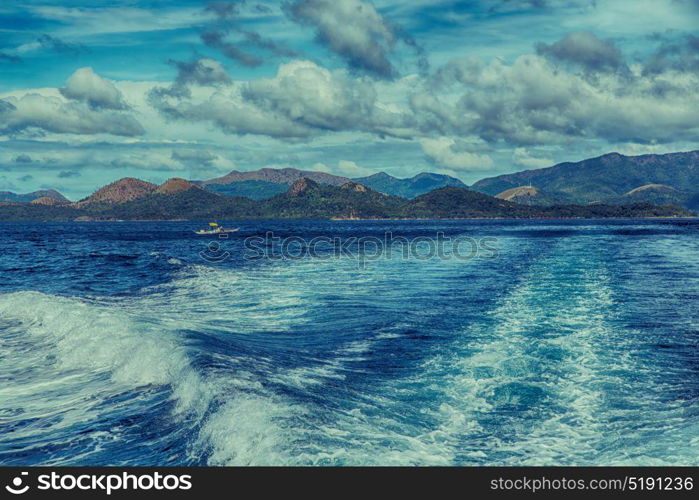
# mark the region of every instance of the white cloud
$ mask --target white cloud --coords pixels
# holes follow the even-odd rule
[[[8,97],[0,100],[0,134],[9,135],[23,134],[33,135],[37,133],[50,132],[61,134],[108,134],[124,136],[131,136],[140,135],[145,132],[142,126],[131,115],[107,110],[95,110],[84,102],[66,101],[57,97],[45,97],[36,93],[29,93],[20,98]]]
[[[374,174],[375,171],[358,165],[353,161],[343,160],[339,160],[335,167],[330,167],[324,163],[319,162],[313,165],[312,170],[328,173],[349,178],[355,178],[362,177]]]
[[[295,61],[280,65],[276,75],[272,78],[242,82],[234,81],[214,89],[202,87],[191,82],[187,85],[180,84],[179,80],[169,87],[156,87],[150,94],[150,104],[170,119],[211,123],[226,133],[243,135],[251,134],[290,139],[311,137],[331,131],[359,131],[389,135],[405,130],[410,125],[409,116],[394,105],[379,105],[375,90],[370,80],[363,78],[353,78],[343,71],[330,71],[310,61]]]
[[[359,166],[353,161],[344,160],[340,160],[337,165],[335,172],[338,175],[353,178],[367,176],[375,173],[373,170]]]
[[[391,77],[396,72],[389,58],[389,54],[396,40],[393,30],[371,2],[360,0],[299,0],[288,5],[287,9],[291,17],[301,23],[314,26],[317,30],[317,39],[331,50],[345,59],[350,66],[366,70],[383,77]]]
[[[451,86],[449,93],[431,89],[411,96],[411,105],[422,132],[465,137],[474,135],[492,143],[502,142],[512,145],[545,144],[584,139],[599,139],[610,142],[628,141],[639,142],[668,142],[680,140],[699,139],[699,115],[693,112],[699,105],[699,75],[692,74],[668,73],[658,77],[646,77],[638,74],[626,75],[611,74],[592,79],[555,68],[539,55],[524,55],[508,65],[498,59],[483,67],[472,65],[469,73],[457,73],[448,82]]]
[[[547,158],[543,158],[532,156],[526,148],[515,148],[512,159],[515,164],[527,168],[541,168],[551,166],[554,164],[553,160]]]
[[[367,128],[372,119],[377,95],[370,82],[362,79],[352,79],[342,72],[332,72],[309,61],[294,61],[280,66],[276,76],[271,79],[265,79],[249,82],[244,92],[244,96],[259,107],[274,113],[278,113],[296,122],[312,127],[333,130],[345,130],[349,128]]]
[[[489,155],[485,154],[478,154],[463,150],[459,150],[460,145],[453,138],[441,137],[437,139],[424,138],[419,141],[425,154],[437,164],[450,170],[457,171],[471,171],[488,170],[493,166],[493,162]]]
[[[122,110],[127,108],[123,96],[113,83],[99,76],[89,67],[85,67],[77,70],[68,78],[65,88],[61,88],[61,92],[66,98],[82,101],[88,103],[91,107],[109,109]]]

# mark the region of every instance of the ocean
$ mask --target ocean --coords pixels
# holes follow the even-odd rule
[[[670,220],[408,221],[236,221],[224,223],[241,229],[227,238],[194,235],[203,225],[189,222],[0,223],[0,465],[699,465],[699,219]],[[379,247],[388,235],[413,246],[407,254]],[[439,237],[466,244],[466,249],[437,243]],[[316,239],[313,253],[303,246]]]

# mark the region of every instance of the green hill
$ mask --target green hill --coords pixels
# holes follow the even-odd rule
[[[473,185],[472,189],[488,194],[495,195],[509,189],[529,184],[552,196],[564,199],[571,203],[585,204],[590,203],[615,203],[618,199],[636,188],[653,184],[661,184],[686,193],[699,193],[699,151],[653,155],[629,156],[613,153],[579,162],[562,163],[551,167],[535,170],[530,170],[483,179]]]
[[[395,196],[407,198],[413,198],[445,186],[452,186],[466,188],[467,186],[457,178],[442,174],[428,173],[421,173],[411,178],[399,179],[383,172],[381,172],[370,176],[359,178],[353,180],[379,192]]]
[[[671,217],[692,215],[687,210],[668,205],[659,206],[646,203],[637,203],[630,205],[558,205],[547,207],[522,205],[459,187],[446,186],[411,200],[380,193],[355,182],[349,182],[339,186],[321,185],[309,179],[303,178],[293,183],[287,191],[265,200],[253,200],[242,197],[231,197],[210,192],[183,179],[172,179],[160,186],[138,191],[138,198],[131,189],[124,191],[128,196],[122,196],[123,182],[115,192],[121,196],[117,202],[112,195],[85,203],[62,205],[0,202],[0,220],[33,221],[112,220],[207,220],[265,218],[296,218],[319,219],[342,218],[419,218],[432,219],[475,218],[638,217]],[[131,179],[127,185],[137,185]]]
[[[302,179],[295,182],[287,192],[261,202],[262,212],[267,217],[292,218],[327,218],[340,217],[351,218],[355,217],[362,218],[390,217],[394,215],[404,200],[400,198],[387,195],[377,192],[357,183],[349,182],[338,187],[334,186],[321,185],[309,179]]]
[[[212,192],[229,196],[235,196],[246,197],[255,200],[260,200],[269,198],[287,191],[289,185],[282,183],[275,183],[259,180],[250,180],[246,181],[235,182],[228,184],[210,184],[205,186],[206,189]]]

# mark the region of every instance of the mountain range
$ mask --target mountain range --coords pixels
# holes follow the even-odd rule
[[[401,179],[382,172],[370,176],[352,179],[323,172],[302,170],[290,168],[278,169],[264,168],[259,170],[247,172],[233,171],[225,176],[198,182],[199,185],[210,191],[230,196],[242,196],[257,200],[267,199],[286,191],[291,184],[301,178],[307,178],[322,185],[339,186],[352,181],[359,183],[384,194],[409,198],[413,198],[438,188],[448,186],[467,187],[463,182],[456,178],[442,174],[428,173],[422,173],[410,178]]]
[[[674,203],[692,209],[699,209],[699,151],[664,154],[653,154],[637,156],[628,156],[612,153],[578,162],[567,162],[543,169],[530,170],[483,179],[470,186],[474,190],[502,198],[509,190],[525,187],[533,187],[537,191],[528,196],[527,203],[545,205],[565,203],[588,204],[592,203],[621,204],[640,202],[650,202],[658,204]],[[517,201],[519,194],[510,199]]]
[[[59,202],[69,203],[70,201],[64,196],[56,190],[51,189],[49,190],[43,190],[22,194],[17,194],[6,191],[0,191],[0,202],[17,203],[27,203],[44,198],[55,200]]]
[[[659,155],[626,156],[613,153],[575,163],[568,162],[549,167],[482,179],[469,188],[457,178],[435,173],[423,173],[402,180],[383,172],[355,179],[314,171],[266,168],[248,172],[233,171],[224,176],[203,181],[172,179],[160,185],[133,178],[122,179],[106,186],[74,204],[54,189],[24,194],[0,192],[0,219],[28,220],[34,217],[43,220],[100,219],[185,219],[233,217],[528,217],[547,217],[554,213],[575,215],[592,212],[584,206],[600,206],[599,213],[624,213],[626,206],[647,214],[650,206],[674,205],[691,210],[699,210],[699,151]]]
[[[100,189],[90,196],[76,203],[45,204],[41,203],[8,203],[0,207],[0,220],[13,221],[100,221],[127,220],[224,220],[253,218],[366,219],[419,218],[431,219],[448,218],[543,218],[566,217],[671,217],[692,215],[688,210],[668,205],[658,206],[645,203],[619,206],[607,205],[564,205],[547,207],[523,205],[459,187],[451,186],[442,187],[411,199],[384,194],[351,180],[339,186],[318,183],[302,176],[284,192],[263,200],[229,196],[209,191],[199,184],[182,179],[171,179],[159,186],[134,178],[122,179]]]

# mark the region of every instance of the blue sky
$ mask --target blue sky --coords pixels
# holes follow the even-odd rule
[[[476,1],[314,0],[210,2],[187,0],[159,1],[91,1],[9,0],[0,4],[0,190],[23,192],[53,187],[76,199],[104,184],[128,175],[160,183],[170,177],[211,178],[235,169],[250,170],[262,167],[295,167],[357,177],[381,171],[405,178],[426,170],[446,173],[470,183],[487,176],[595,156],[612,151],[635,154],[696,149],[699,132],[699,0],[480,0]]]

